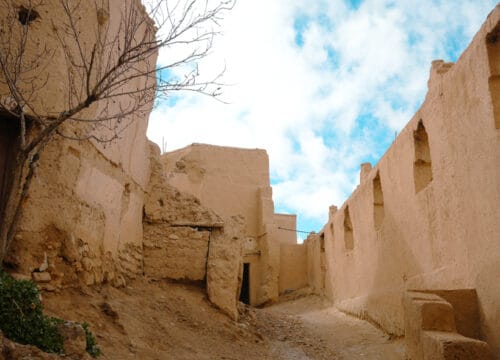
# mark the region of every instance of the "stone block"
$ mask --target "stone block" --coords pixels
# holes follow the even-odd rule
[[[453,290],[429,290],[434,294],[442,298],[451,304],[454,310],[455,322],[458,334],[476,339],[480,339],[480,332],[479,323],[480,325],[477,294],[475,289],[455,289]]]
[[[33,281],[37,282],[38,283],[47,283],[51,281],[51,277],[50,273],[46,272],[33,272],[32,275]]]
[[[63,344],[64,350],[65,355],[71,359],[81,359],[86,353],[86,334],[83,328],[80,324],[70,321],[66,321],[58,326],[58,333],[62,336],[63,340]]]
[[[167,278],[179,280],[186,280],[199,281],[204,279],[206,275],[207,259],[208,247],[210,235],[210,231],[200,230],[190,227],[172,227],[167,224],[145,224],[144,229],[144,272],[148,277],[158,279]]]

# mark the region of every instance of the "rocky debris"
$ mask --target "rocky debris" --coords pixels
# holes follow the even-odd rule
[[[37,283],[49,283],[52,279],[50,273],[46,272],[33,272],[32,275],[33,281]]]
[[[24,345],[16,343],[4,337],[0,330],[0,360],[15,360],[19,359],[28,360],[51,360],[62,359],[60,356],[53,354],[46,353],[36,347],[29,345]]]
[[[104,302],[100,304],[99,307],[104,314],[115,320],[119,318],[119,317],[118,313],[114,310],[113,309],[109,303],[105,302]]]
[[[65,355],[71,359],[79,360],[80,359],[91,359],[91,358],[86,351],[86,334],[81,324],[69,321],[66,321],[58,326],[58,330],[59,334],[63,337],[63,343],[64,351]]]
[[[21,281],[21,280],[28,281],[32,280],[32,277],[29,275],[22,274],[18,273],[9,273],[10,276],[16,280]]]
[[[39,287],[40,290],[51,292],[57,291],[59,290],[56,286],[46,283],[44,284],[40,284]]]
[[[259,334],[275,343],[275,350],[280,357],[293,358],[292,354],[301,354],[300,358],[324,360],[337,358],[336,356],[328,347],[324,339],[314,336],[305,325],[304,321],[300,316],[282,313],[273,311],[271,306],[270,310],[260,311],[250,308],[247,317],[251,326],[255,327]]]
[[[48,253],[44,252],[44,259],[40,266],[39,265],[39,269],[38,267],[39,272],[43,272],[47,270],[48,268],[48,261],[47,254]]]
[[[149,185],[145,197],[144,214],[146,223],[164,223],[177,226],[223,227],[223,220],[213,211],[200,204],[200,200],[189,194],[181,192],[172,186],[167,184],[167,180],[163,174],[163,168],[159,158],[159,148],[150,142],[150,152],[151,174]]]
[[[58,331],[63,338],[64,355],[60,355],[47,353],[34,346],[21,344],[12,341],[4,337],[2,332],[0,330],[0,360],[61,360],[65,359],[78,360],[92,360],[92,358],[86,351],[86,334],[82,326],[77,323],[68,321],[58,325]]]

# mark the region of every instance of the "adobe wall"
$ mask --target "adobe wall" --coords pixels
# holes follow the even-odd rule
[[[304,242],[307,249],[307,284],[311,289],[312,293],[320,295],[324,295],[325,289],[325,261],[324,234],[311,233]]]
[[[282,244],[280,246],[280,261],[279,284],[279,293],[282,294],[286,292],[300,289],[308,286],[308,259],[307,252],[308,248],[303,244]]]
[[[204,205],[214,210],[223,217],[227,217],[237,214],[244,216],[247,223],[248,236],[257,237],[261,234],[260,221],[266,222],[266,219],[258,219],[259,205],[257,193],[260,187],[268,187],[270,183],[268,155],[265,150],[253,149],[243,149],[201,144],[193,144],[185,148],[162,155],[162,161],[169,183],[180,190],[191,194],[198,198]]]
[[[42,154],[24,211],[19,230],[6,261],[18,272],[29,274],[34,271],[49,272],[51,279],[48,288],[73,285],[80,283],[89,285],[109,281],[119,285],[124,283],[126,278],[142,273],[142,215],[144,203],[144,192],[149,181],[149,150],[146,136],[147,120],[152,104],[141,112],[124,117],[123,122],[130,124],[113,143],[103,144],[94,140],[76,141],[54,137]],[[40,103],[35,103],[38,112],[44,113],[61,111],[66,105],[66,94],[68,90],[67,66],[55,33],[63,28],[61,22],[64,17],[59,2],[48,1],[36,8],[41,17],[29,25],[33,40],[42,39],[41,45],[55,51],[48,72],[50,81],[35,94]],[[81,31],[81,40],[90,43],[95,39],[95,29],[103,24],[109,24],[109,35],[119,30],[120,10],[124,5],[122,1],[110,0],[104,2],[99,10],[92,4],[83,2],[79,9],[82,15],[79,19],[78,27]],[[136,65],[147,71],[154,69],[156,57],[152,56],[149,60]],[[84,111],[85,115],[91,118],[103,110],[96,105]],[[121,99],[109,107],[110,111],[119,111],[122,102],[131,99]],[[132,81],[123,86],[135,89],[136,84]],[[137,0],[134,4],[142,11],[142,4]],[[64,129],[73,131],[76,127],[69,125]],[[37,78],[46,78],[42,72]]]
[[[245,149],[199,144],[193,144],[188,147],[171,152],[162,155],[162,161],[169,184],[200,199],[201,203],[217,212],[225,220],[236,215],[241,216],[245,219],[246,227],[245,239],[243,243],[243,263],[249,264],[250,278],[250,304],[257,305],[278,298],[279,290],[280,252],[280,242],[296,243],[296,235],[294,231],[286,231],[279,229],[280,226],[295,230],[296,217],[292,215],[275,214],[269,175],[269,160],[265,150],[255,149]]]
[[[455,65],[436,61],[432,64],[428,93],[422,106],[373,169],[366,168],[360,185],[324,227],[327,267],[330,272],[326,286],[332,288],[327,293],[340,309],[373,319],[387,331],[399,335],[403,335],[403,317],[402,297],[405,290],[429,290],[476,289],[480,311],[481,337],[489,343],[498,360],[500,353],[500,288],[497,283],[500,276],[500,166],[500,129],[498,125],[500,58],[500,6],[497,6]]]
[[[160,151],[157,145],[150,143],[150,151],[151,177],[145,194],[144,213],[144,233],[143,252],[144,274],[150,279],[171,279],[190,282],[194,281],[204,284],[210,301],[234,319],[238,319],[238,298],[241,281],[243,250],[245,235],[245,226],[244,219],[237,217],[223,219],[211,209],[204,206],[196,197],[182,192],[168,184],[160,159]]]
[[[281,244],[297,244],[297,235],[295,231],[296,229],[296,220],[297,216],[294,214],[283,214],[276,213],[274,216],[274,221],[280,233],[279,240]]]

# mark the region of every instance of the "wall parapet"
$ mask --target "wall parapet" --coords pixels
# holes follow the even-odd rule
[[[325,285],[326,295],[339,306],[361,314],[366,314],[390,333],[403,336],[404,320],[402,302],[403,295],[407,289],[444,289],[449,290],[475,288],[481,305],[480,338],[490,345],[493,354],[500,354],[500,320],[497,315],[500,298],[500,290],[494,283],[500,276],[500,244],[497,240],[500,229],[498,205],[500,201],[500,168],[492,164],[500,164],[500,146],[496,115],[500,102],[495,80],[500,71],[497,59],[500,16],[500,5],[496,6],[471,43],[455,64],[436,61],[432,64],[425,101],[377,164],[370,169],[366,165],[361,174],[361,183],[337,212],[330,212],[329,220],[324,229],[326,258],[328,273]]]

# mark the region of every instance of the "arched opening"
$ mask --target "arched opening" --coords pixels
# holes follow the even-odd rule
[[[385,216],[384,205],[384,201],[382,187],[380,177],[380,173],[379,175],[378,171],[376,176],[373,180],[373,201],[374,221],[374,225],[376,230],[380,230]]]
[[[414,148],[415,152],[414,169],[414,176],[415,192],[417,193],[426,187],[432,180],[432,170],[430,149],[428,139],[428,134],[421,119],[418,124],[417,129],[414,133]]]

